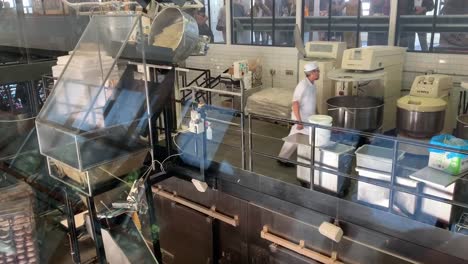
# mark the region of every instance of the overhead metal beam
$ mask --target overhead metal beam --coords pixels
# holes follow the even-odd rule
[[[51,67],[56,64],[56,60],[49,60],[45,61],[41,61],[28,64],[16,64],[10,65],[0,66],[0,84],[14,83],[34,80],[38,80],[42,78],[42,75],[51,73]]]

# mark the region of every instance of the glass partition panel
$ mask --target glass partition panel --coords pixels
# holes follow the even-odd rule
[[[334,41],[342,41],[347,43],[347,48],[352,48],[357,47],[357,41],[358,17],[360,5],[359,0],[351,0],[347,1],[343,0],[331,0],[331,17],[330,15],[331,22],[331,26],[329,34],[329,40]]]
[[[252,22],[250,14],[250,9],[253,4],[252,0],[232,0],[231,3],[232,29],[232,43],[237,44],[251,44],[252,34]]]
[[[253,20],[253,44],[260,45],[271,45],[272,41],[273,25],[273,4],[263,0],[252,0],[252,6],[250,10],[250,14]]]
[[[111,16],[94,16],[76,48],[71,54],[68,62],[53,91],[37,119],[37,126],[41,153],[49,157],[51,164],[62,168],[59,172],[70,177],[75,174],[79,189],[89,187],[93,184],[124,175],[141,166],[149,149],[150,142],[142,137],[148,124],[147,105],[147,88],[145,76],[141,77],[137,67],[121,56],[123,50],[142,50],[136,40],[136,36],[140,31],[139,27],[140,17],[128,15],[115,15]]]
[[[434,51],[439,52],[462,53],[467,53],[468,49],[468,37],[467,33],[468,27],[468,4],[466,1],[452,0],[446,0],[439,4],[439,8],[437,10],[437,17],[435,25],[434,38]]]
[[[387,45],[388,41],[389,18],[390,12],[390,0],[370,0],[366,1],[362,1],[362,14],[359,27],[360,27],[361,46],[383,45]]]
[[[304,17],[303,26],[304,42],[313,41],[324,41],[328,40],[327,32],[328,32],[328,21],[329,0],[304,0],[304,11],[303,15]]]

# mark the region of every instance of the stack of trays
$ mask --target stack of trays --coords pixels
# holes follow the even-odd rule
[[[32,191],[27,184],[20,182],[1,189],[0,200],[0,242],[4,248],[0,254],[0,263],[39,263],[39,256],[36,241],[33,207],[34,196]]]

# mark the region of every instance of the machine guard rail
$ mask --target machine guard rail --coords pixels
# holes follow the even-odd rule
[[[279,160],[285,162],[289,162],[293,164],[302,166],[310,169],[311,173],[311,183],[314,183],[314,170],[334,174],[340,177],[344,177],[359,181],[368,183],[389,189],[389,203],[388,211],[393,212],[393,196],[395,191],[410,194],[421,198],[425,198],[468,209],[468,204],[431,195],[411,191],[395,185],[397,164],[398,158],[398,149],[400,144],[404,144],[419,147],[436,149],[468,155],[468,151],[461,151],[446,147],[399,138],[384,135],[337,127],[329,127],[305,122],[301,122],[293,120],[250,113],[248,116],[248,149],[247,162],[249,171],[253,172],[253,164],[252,155],[258,155],[266,158]],[[363,177],[356,178],[348,174],[332,170],[315,165],[315,151],[311,151],[311,160],[313,164],[305,164],[288,159],[284,159],[271,155],[253,150],[253,142],[252,137],[254,134],[252,131],[252,118],[258,118],[264,120],[270,120],[290,124],[302,124],[307,127],[311,127],[311,132],[309,136],[309,142],[315,142],[316,128],[327,130],[343,132],[356,135],[381,139],[393,142],[393,152],[391,177],[390,183],[383,184],[378,180],[370,180]],[[309,147],[315,147],[312,143]],[[256,134],[258,137],[263,135]]]

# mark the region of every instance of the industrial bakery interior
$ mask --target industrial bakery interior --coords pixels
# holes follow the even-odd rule
[[[151,263],[166,264],[231,263],[235,264],[370,263],[468,263],[468,1],[458,0],[45,0],[0,0],[0,259],[0,263]]]

